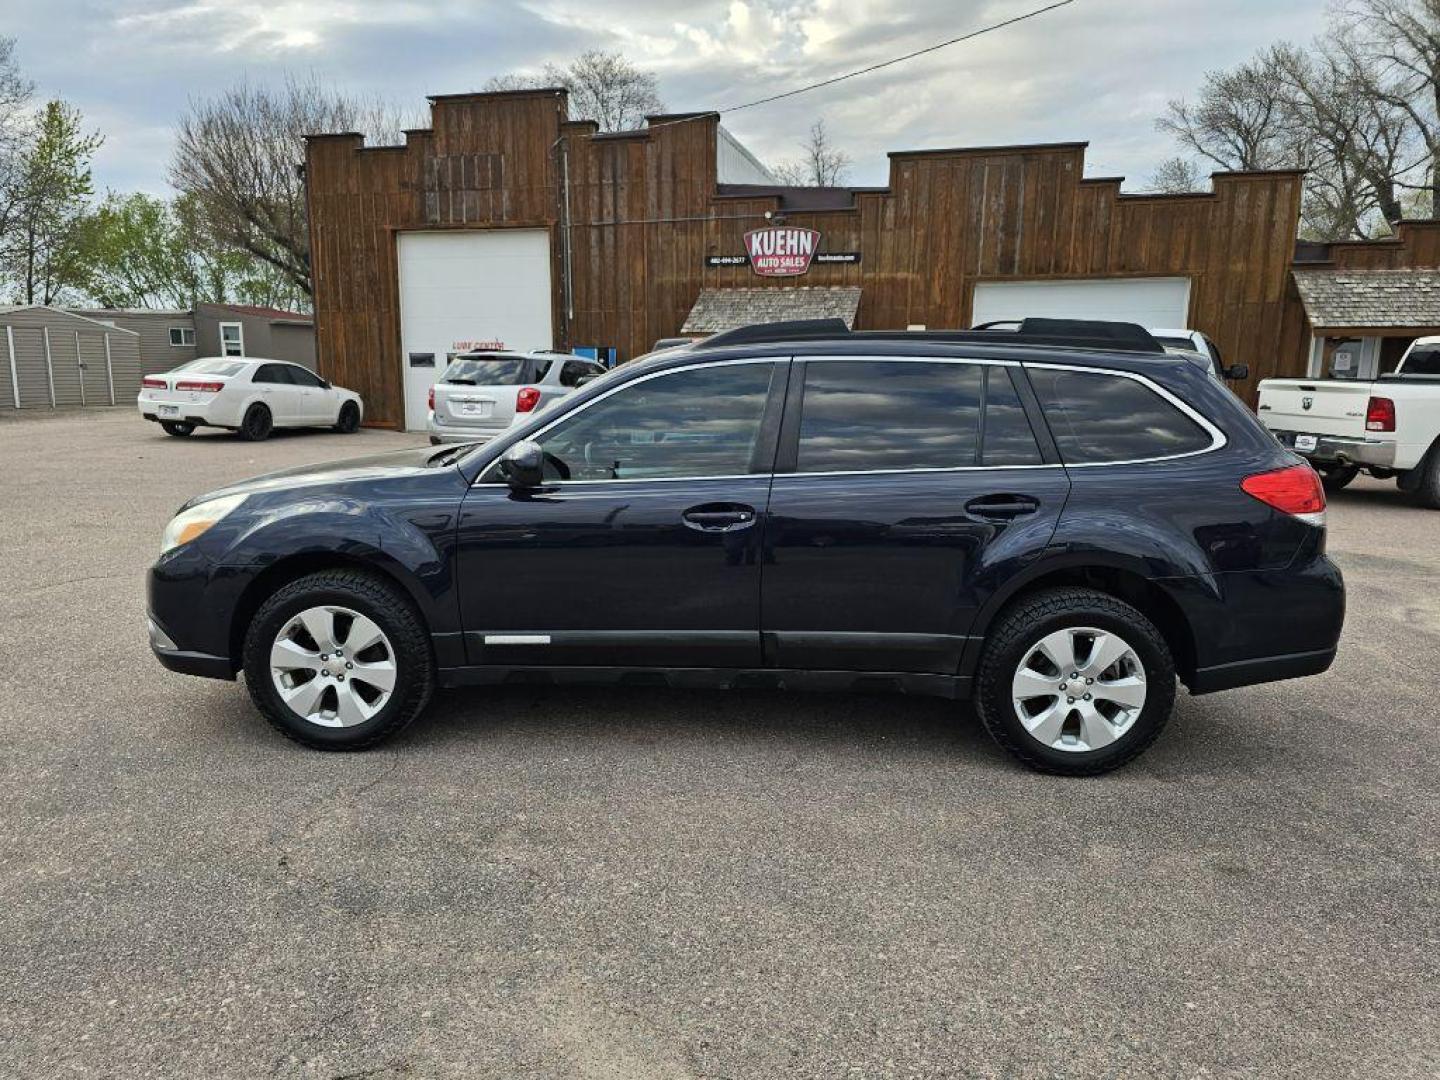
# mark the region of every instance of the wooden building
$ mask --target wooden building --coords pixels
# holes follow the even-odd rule
[[[1292,171],[1216,174],[1210,193],[1163,195],[1122,194],[1120,179],[1084,177],[1085,143],[894,152],[885,188],[801,189],[776,186],[709,113],[653,117],[637,132],[600,133],[592,122],[569,120],[563,90],[529,91],[431,97],[432,126],[408,132],[403,147],[367,147],[355,133],[312,137],[306,159],[319,373],[366,396],[368,421],[389,426],[423,425],[425,391],[451,353],[471,347],[613,347],[623,361],[682,331],[705,290],[705,312],[745,310],[745,297],[716,295],[724,290],[803,289],[829,313],[848,303],[856,328],[959,327],[1022,313],[1120,318],[1205,331],[1219,344],[1227,360],[1251,366],[1242,396],[1267,375],[1302,375],[1317,345],[1293,276],[1302,174]],[[778,228],[805,250],[771,277],[747,246],[747,235]],[[1363,259],[1337,244],[1324,257],[1348,266]],[[1419,257],[1418,240],[1403,237],[1392,257]],[[749,160],[755,169],[737,176],[725,163]],[[785,309],[803,313],[808,301],[797,294]]]

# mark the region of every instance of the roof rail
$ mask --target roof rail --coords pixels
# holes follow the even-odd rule
[[[760,342],[819,339],[851,335],[851,330],[841,318],[816,319],[783,321],[764,324],[752,324],[717,333],[702,340],[704,346],[732,345]]]
[[[1021,320],[1000,320],[969,330],[850,330],[840,318],[754,324],[721,332],[699,342],[703,348],[759,343],[824,340],[838,337],[853,340],[902,340],[944,343],[973,343],[1039,345],[1164,354],[1164,347],[1147,331],[1138,324],[1097,320],[1028,318]]]

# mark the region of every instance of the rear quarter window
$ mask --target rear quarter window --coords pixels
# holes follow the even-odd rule
[[[1031,367],[1027,369],[1063,461],[1067,464],[1096,464],[1155,459],[1194,453],[1210,448],[1213,440],[1205,429],[1144,383],[1119,375]]]

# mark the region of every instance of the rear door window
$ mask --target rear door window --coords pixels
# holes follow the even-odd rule
[[[957,468],[979,465],[980,416],[985,368],[978,364],[874,359],[808,361],[799,424],[797,471],[806,473]]]
[[[565,361],[561,371],[559,381],[562,386],[573,387],[577,385],[581,377],[594,371],[595,367],[583,361]]]
[[[263,364],[258,367],[253,376],[252,381],[256,383],[292,385],[294,381],[291,376],[287,365],[279,364]]]
[[[1030,378],[1063,461],[1067,464],[1097,464],[1146,460],[1196,453],[1212,446],[1211,435],[1191,418],[1140,381],[1119,375],[1027,366]]]

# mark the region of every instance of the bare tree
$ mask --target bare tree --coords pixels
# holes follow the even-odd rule
[[[305,157],[305,135],[359,130],[380,143],[398,141],[404,121],[398,112],[378,100],[349,97],[323,84],[313,75],[303,81],[292,78],[276,89],[241,84],[209,99],[193,101],[180,122],[169,170],[170,183],[191,202],[217,244],[246,253],[289,281],[306,297],[313,295],[303,181],[299,168]]]
[[[1397,176],[1400,188],[1424,193],[1429,204],[1424,211],[1431,217],[1440,217],[1440,0],[1349,0],[1338,8],[1338,17],[1330,35],[1335,48],[1343,50],[1352,65],[1365,72],[1364,93],[1384,104],[1405,114],[1422,149],[1412,163],[1421,176]]]
[[[1308,54],[1285,46],[1271,49],[1274,66],[1280,74],[1285,112],[1292,129],[1299,162],[1309,169],[1302,215],[1313,232],[1333,238],[1368,238],[1384,230],[1403,216],[1398,180],[1414,150],[1413,127],[1405,110],[1373,91],[1379,76],[1375,59],[1332,36]]]
[[[848,154],[834,146],[831,141],[823,118],[819,118],[812,124],[807,141],[803,144],[803,155],[798,159],[782,163],[773,170],[783,183],[791,186],[820,187],[842,186],[847,178],[852,161]]]
[[[538,76],[519,73],[493,77],[483,86],[486,91],[520,90],[547,87],[562,87],[568,91],[571,117],[595,120],[603,131],[633,130],[642,126],[647,116],[661,113],[666,109],[658,91],[658,82],[654,74],[640,70],[621,54],[589,49],[563,68],[549,62]]]
[[[1195,192],[1203,190],[1205,186],[1205,179],[1194,161],[1188,158],[1177,156],[1162,161],[1156,168],[1147,184],[1148,190],[1159,193],[1178,194]]]
[[[1282,91],[1279,73],[1264,53],[1228,71],[1206,72],[1198,98],[1191,103],[1179,98],[1169,102],[1165,113],[1155,122],[1158,129],[1174,136],[1186,151],[1198,155],[1225,170],[1258,170],[1288,164],[1290,147],[1281,97]]]

